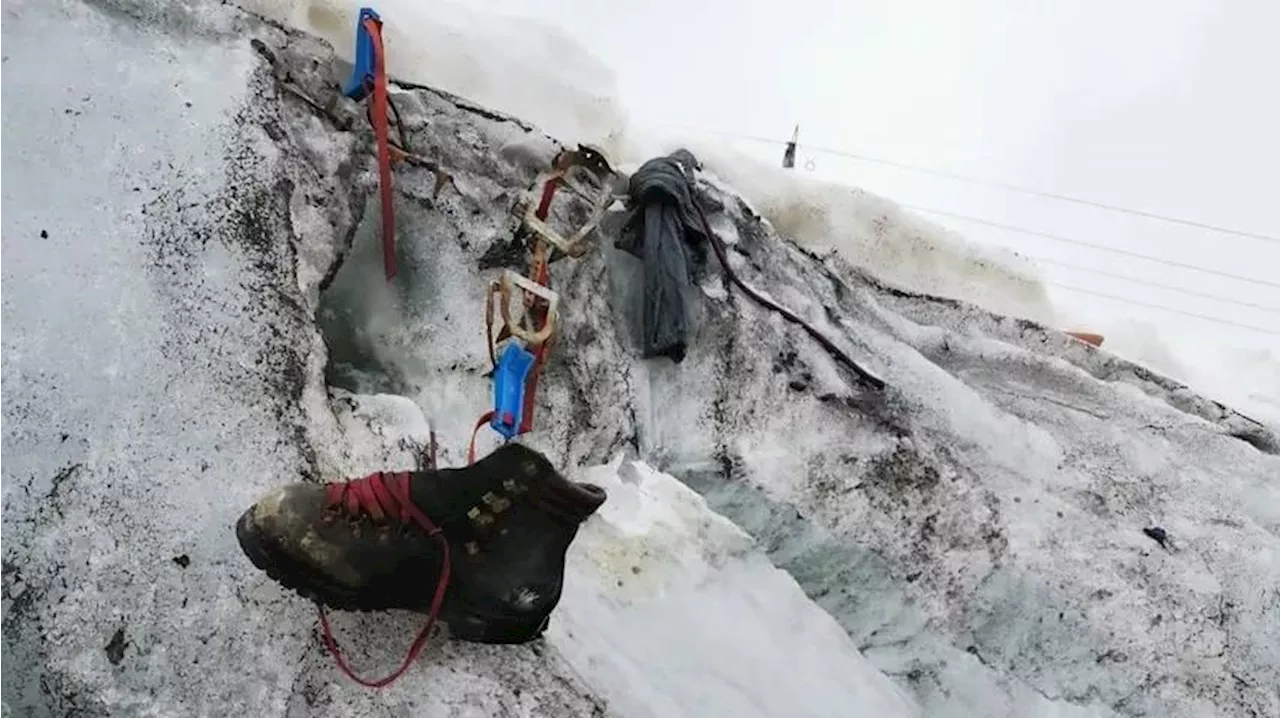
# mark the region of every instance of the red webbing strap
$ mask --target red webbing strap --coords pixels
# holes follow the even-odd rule
[[[481,428],[490,422],[494,415],[494,411],[488,411],[482,415],[474,426],[468,446],[468,465],[474,465],[476,458],[475,445],[478,433]]]
[[[404,493],[400,497],[401,510],[432,536],[440,547],[442,564],[430,606],[426,623],[416,636],[403,662],[394,672],[380,679],[367,679],[357,676],[340,651],[323,605],[317,603],[324,643],[342,672],[354,681],[366,687],[379,688],[390,684],[403,675],[419,656],[429,637],[437,619],[446,594],[451,574],[451,554],[448,542],[440,528],[413,504],[408,494],[409,481],[406,475],[401,475],[402,481],[396,483]]]
[[[547,181],[544,185],[543,191],[538,208],[536,211],[536,217],[540,220],[545,220],[549,212],[551,202],[562,179],[561,177],[557,176]]]
[[[517,434],[522,434],[531,430],[539,376],[546,359],[549,340],[533,348],[534,362],[527,380],[523,399],[522,418]],[[551,203],[561,181],[561,177],[554,177],[545,183],[536,213],[537,218],[544,220],[549,213]],[[543,326],[546,320],[547,308],[545,301],[526,294],[526,309],[534,327]],[[549,270],[544,254],[534,249],[535,261],[532,269],[533,279],[538,285],[549,286]],[[496,367],[496,360],[492,335],[493,318],[492,297],[488,296],[486,310],[486,340],[491,362]],[[493,418],[494,412],[490,411],[481,416],[474,428],[468,446],[468,466],[475,463],[475,444],[479,430]]]
[[[381,33],[381,23],[373,18],[365,18],[363,24],[371,39],[374,52],[375,70],[373,94],[370,108],[377,146],[381,196],[382,236],[385,276],[389,281],[397,274],[395,250],[395,229],[389,136],[388,99],[388,84],[384,49]]]
[[[533,348],[534,362],[527,380],[522,410],[522,418],[518,433],[522,434],[532,430],[534,409],[536,402],[536,395],[541,373],[546,360],[550,344],[554,341],[553,337]],[[542,326],[546,320],[547,305],[540,300],[529,311],[535,326]],[[534,281],[543,286],[547,286],[549,282],[549,269],[544,261],[536,269]]]
[[[549,344],[554,340],[549,338],[547,342],[538,345],[533,352],[535,360],[526,383],[526,390],[523,402],[522,419],[518,431],[522,434],[532,430],[536,395],[540,376],[547,357]],[[551,203],[561,182],[561,177],[554,177],[545,183],[539,205],[536,211],[536,217],[544,221],[549,213]],[[549,286],[549,268],[545,256],[535,252],[535,264],[532,278],[538,285]],[[547,306],[545,302],[534,297],[530,303],[529,312],[534,326],[543,326],[546,320]]]

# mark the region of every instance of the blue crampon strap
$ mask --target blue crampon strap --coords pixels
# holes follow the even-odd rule
[[[358,101],[365,97],[374,78],[375,68],[375,51],[372,39],[364,25],[366,18],[381,23],[380,17],[376,11],[369,7],[365,7],[360,10],[356,23],[356,44],[352,76],[344,90],[344,95]]]
[[[519,433],[522,420],[527,380],[530,371],[535,361],[535,356],[518,341],[512,340],[507,343],[498,359],[494,374],[494,409],[490,424],[493,429],[509,441]]]

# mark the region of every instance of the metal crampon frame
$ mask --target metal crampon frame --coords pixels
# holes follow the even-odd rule
[[[530,430],[538,380],[557,327],[560,297],[549,285],[549,263],[563,257],[581,258],[590,248],[591,235],[609,209],[620,197],[617,191],[623,179],[613,170],[602,152],[588,145],[581,145],[575,150],[565,150],[558,155],[551,171],[542,173],[536,179],[531,193],[516,203],[512,213],[519,223],[516,232],[529,238],[532,257],[529,277],[508,269],[490,283],[486,295],[486,342],[495,377],[494,408],[482,418],[477,428],[487,422],[507,440]],[[555,194],[563,186],[572,195],[591,204],[585,223],[566,236],[553,228],[547,220]],[[511,306],[517,292],[523,295],[523,312],[517,317]],[[494,337],[495,302],[503,323]],[[499,352],[497,345],[508,340],[515,341]],[[468,456],[474,458],[474,434]]]
[[[532,347],[540,346],[552,337],[557,320],[558,294],[548,287],[548,264],[564,257],[581,258],[590,250],[593,231],[616,201],[625,198],[617,191],[622,178],[614,171],[601,151],[588,145],[579,145],[578,149],[562,151],[557,157],[551,171],[540,173],[533,184],[533,190],[515,204],[512,213],[519,222],[516,231],[530,237],[532,259],[529,278],[508,270],[490,284],[487,295],[486,317],[492,322],[494,299],[500,299],[499,308],[504,325],[497,340],[490,338],[490,356],[495,357],[494,344],[509,336],[520,338]],[[560,188],[589,203],[590,209],[584,224],[565,236],[547,222],[553,198]],[[511,302],[517,289],[523,293],[525,313],[514,323]]]

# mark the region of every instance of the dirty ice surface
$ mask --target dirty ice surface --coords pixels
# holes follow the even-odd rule
[[[807,597],[795,581],[753,549],[751,539],[732,523],[710,510],[700,496],[677,480],[644,464],[618,459],[609,465],[588,469],[574,478],[603,486],[610,496],[596,518],[585,525],[569,556],[567,590],[548,637],[620,713],[647,718],[873,716],[893,717],[921,715],[911,699],[867,661],[837,622]]]
[[[508,12],[516,8],[498,0],[466,4],[445,0],[382,0],[374,5],[383,18],[389,69],[398,79],[427,83],[524,119],[564,142],[585,141],[604,147],[625,171],[654,155],[688,145],[708,167],[751,201],[785,235],[816,247],[838,249],[856,263],[874,268],[878,275],[909,287],[964,299],[993,310],[1053,324],[1058,321],[1044,288],[1028,264],[1012,253],[969,242],[959,235],[907,213],[888,200],[860,190],[795,175],[762,164],[717,141],[701,137],[657,133],[628,124],[612,72],[574,38],[554,26]],[[366,0],[240,0],[241,5],[330,41],[339,56],[350,59],[354,46],[354,18]]]
[[[303,193],[322,191],[256,127],[262,113],[323,152],[331,131],[305,119],[271,116],[271,104],[253,96],[270,88],[251,77],[262,62],[215,10],[203,19],[169,15],[150,28],[133,14],[71,2],[5,3],[5,50],[14,62],[31,63],[54,50],[67,77],[6,77],[4,131],[10,143],[5,182],[4,405],[4,715],[299,715],[584,716],[609,715],[630,716],[917,716],[901,690],[869,664],[834,620],[749,545],[747,537],[672,478],[630,462],[585,471],[612,494],[608,508],[587,524],[573,550],[568,590],[546,646],[482,647],[435,640],[411,673],[387,691],[371,692],[342,680],[317,640],[313,608],[267,579],[241,556],[231,531],[236,515],[266,490],[314,470],[309,444],[331,464],[394,469],[427,424],[412,402],[334,398],[344,433],[328,447],[305,440],[298,397],[313,389],[308,356],[319,336],[299,311],[319,275],[288,266],[323,254],[325,235],[292,236],[273,189],[285,177]],[[403,648],[418,617],[336,615],[339,634],[361,669],[384,671]],[[140,66],[121,60],[122,53],[149,59]],[[185,36],[183,22],[208,32]],[[251,152],[227,152],[256,140]]]
[[[782,715],[913,714],[897,692],[910,686],[932,715],[1087,715],[1097,695],[1131,713],[1163,700],[1204,715],[1216,704],[1273,709],[1277,644],[1274,459],[1238,437],[1230,417],[1047,330],[918,296],[900,296],[831,259],[819,260],[781,240],[726,195],[725,228],[738,249],[769,261],[732,260],[749,279],[810,315],[886,373],[899,404],[879,407],[846,385],[826,356],[753,305],[708,293],[699,347],[679,370],[641,367],[610,309],[632,305],[593,288],[625,284],[630,272],[598,255],[556,270],[567,291],[565,343],[543,394],[549,418],[531,440],[568,466],[601,464],[626,437],[692,485],[720,439],[733,481],[702,471],[709,506],[734,518],[797,583],[770,569],[731,528],[668,478],[635,463],[588,469],[617,502],[586,525],[572,553],[567,596],[546,644],[491,648],[437,640],[402,681],[379,693],[344,683],[316,639],[314,610],[249,566],[230,529],[244,507],[280,482],[405,467],[426,423],[412,402],[368,407],[323,386],[324,345],[314,324],[319,280],[375,182],[368,148],[285,97],[246,34],[299,61],[294,79],[314,89],[323,52],[209,5],[171,3],[151,14],[143,0],[31,0],[4,3],[5,54],[16,67],[58,57],[45,74],[6,75],[4,221],[4,375],[4,703],[17,715],[599,715],[608,702],[621,715],[668,715],[668,693],[707,716],[752,706]],[[529,178],[501,147],[551,152],[543,137],[424,92],[404,100],[416,139],[446,156],[465,190],[434,203],[402,202],[407,241],[399,306],[411,320],[360,326],[382,349],[408,349],[397,368],[448,405],[457,433],[489,397],[475,317],[483,284],[476,257],[498,244],[510,198]],[[339,615],[335,622],[361,668],[393,666],[417,617]],[[1180,541],[1167,553],[1140,534],[1147,518],[1164,521]],[[710,688],[691,684],[681,661],[713,662]],[[402,201],[426,178],[406,170],[396,175]],[[347,268],[358,269],[373,244],[362,230]],[[845,638],[797,590],[800,586],[839,623]],[[728,393],[729,367],[754,373]],[[887,688],[854,649],[860,652],[896,682]],[[354,288],[375,300],[381,279]],[[587,631],[597,623],[615,627],[617,637]]]
[[[561,334],[540,388],[536,430],[523,439],[567,466],[600,464],[626,449],[703,494],[710,506],[758,539],[770,558],[840,623],[874,666],[894,679],[930,716],[1135,715],[1196,716],[1219,704],[1227,715],[1275,712],[1274,592],[1253,587],[1275,585],[1277,437],[1184,388],[1050,329],[956,302],[889,288],[837,256],[816,255],[784,240],[709,172],[699,182],[738,275],[835,336],[889,384],[882,396],[858,388],[811,339],[736,293],[726,293],[714,271],[695,290],[695,337],[685,362],[641,361],[635,343],[640,273],[635,260],[613,246],[615,224],[604,222],[590,256],[553,265],[553,285],[562,296]],[[388,390],[407,397],[437,418],[446,464],[457,464],[475,413],[490,400],[484,340],[476,318],[504,231],[494,227],[534,174],[521,158],[554,154],[543,136],[467,110],[433,92],[402,95],[411,142],[447,162],[461,190],[432,204],[405,203],[397,216],[407,238],[402,256],[407,269],[392,291],[384,289],[374,220],[366,215],[347,258],[321,299],[321,319],[338,385],[363,393]],[[1141,531],[1157,523],[1179,537],[1183,547],[1167,553]],[[424,180],[406,174],[402,192],[417,197]],[[567,227],[574,204],[553,207],[553,216]],[[482,432],[482,451],[495,440]]]
[[[869,716],[892,718],[922,715],[912,699],[863,657],[850,637],[830,615],[809,599],[792,577],[769,562],[750,537],[729,520],[711,510],[701,496],[671,476],[619,455],[607,464],[577,469],[569,477],[605,488],[609,500],[583,526],[569,551],[564,595],[548,630],[547,640],[618,715],[639,718],[705,718],[712,715],[742,718]],[[391,395],[353,395],[337,389],[336,409],[357,465],[399,465],[411,461],[411,448],[427,442],[431,426],[411,400]]]
[[[679,146],[689,147],[719,176],[728,180],[786,236],[815,247],[834,249],[880,277],[909,289],[964,300],[993,311],[1067,329],[1098,331],[1108,336],[1105,350],[1167,374],[1280,430],[1280,355],[1268,348],[1198,347],[1175,351],[1150,324],[1117,315],[1087,324],[1053,304],[1038,269],[1009,250],[976,243],[864,190],[815,179],[763,164],[720,141],[705,136],[653,131],[629,124],[612,71],[573,37],[554,25],[553,15],[573,9],[554,3],[531,8],[518,0],[488,0],[466,3],[449,0],[381,0],[373,4],[384,18],[390,69],[399,78],[439,87],[530,121],[564,142],[588,141],[608,149],[623,168]],[[354,17],[369,0],[239,0],[241,5],[327,39],[345,59],[353,53]]]

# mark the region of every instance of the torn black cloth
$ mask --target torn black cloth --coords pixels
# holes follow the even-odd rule
[[[679,364],[685,356],[689,331],[689,314],[685,295],[693,283],[695,266],[700,266],[706,262],[706,241],[695,205],[692,173],[698,162],[688,151],[680,150],[668,156],[651,159],[642,165],[630,179],[628,188],[631,212],[615,245],[642,260],[644,271],[643,357],[667,356]]]

